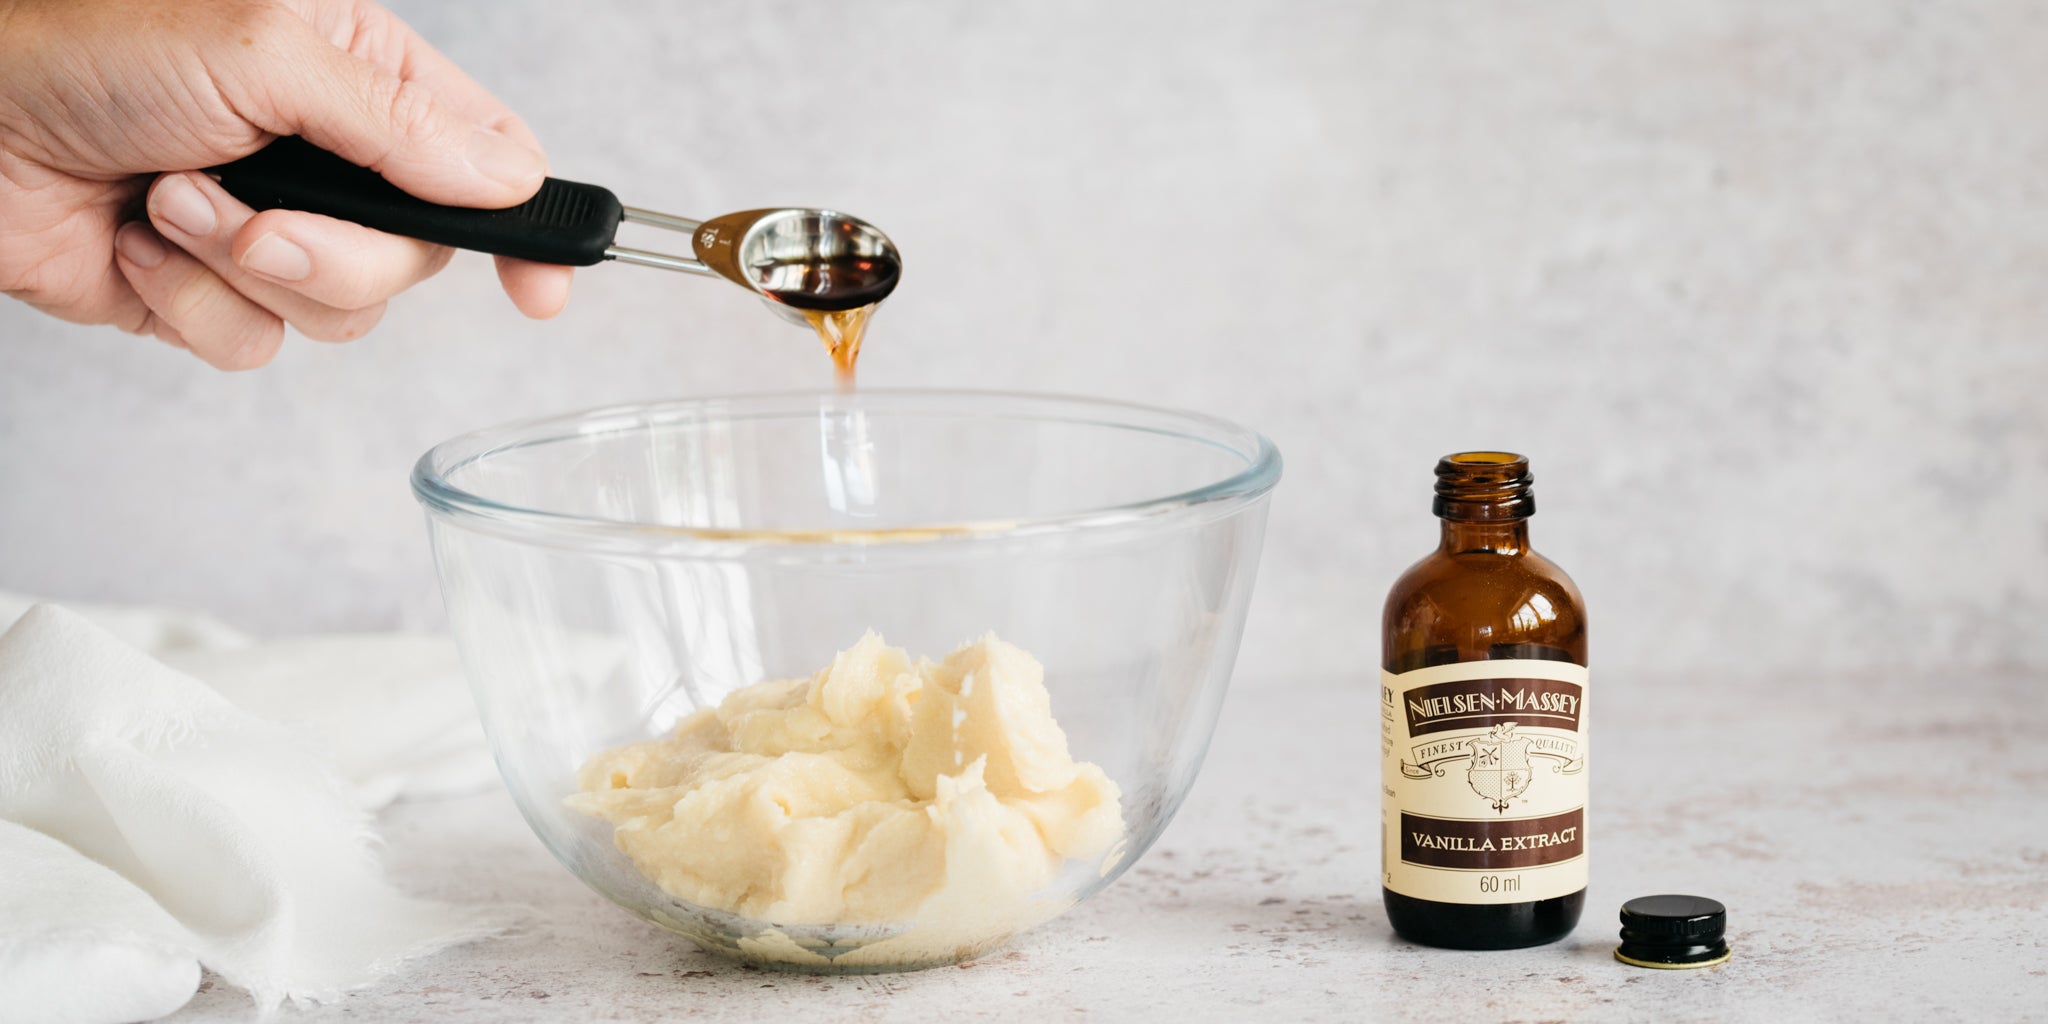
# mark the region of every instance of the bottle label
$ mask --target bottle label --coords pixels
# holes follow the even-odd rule
[[[1587,668],[1566,662],[1538,660],[1490,660],[1437,666],[1399,674],[1383,672],[1383,877],[1385,888],[1410,897],[1461,904],[1504,904],[1556,898],[1587,887]]]

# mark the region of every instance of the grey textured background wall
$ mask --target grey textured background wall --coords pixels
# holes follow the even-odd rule
[[[1288,456],[1240,679],[1348,671],[1375,658],[1378,603],[1395,572],[1434,543],[1427,502],[1433,458],[1461,446],[1507,446],[1532,455],[1539,478],[1538,545],[1576,573],[1594,614],[1596,660],[1608,670],[2048,663],[2048,124],[2048,9],[2032,3],[1284,4],[1209,3],[406,2],[397,10],[533,122],[561,175],[609,184],[630,202],[697,216],[779,202],[836,204],[882,224],[907,252],[908,276],[870,339],[863,384],[996,386],[1112,395],[1213,411],[1261,427]],[[519,321],[475,257],[393,305],[381,330],[347,347],[294,341],[272,369],[227,377],[157,343],[64,325],[0,304],[0,587],[69,597],[193,604],[267,631],[434,626],[440,610],[405,472],[434,440],[501,420],[641,397],[823,386],[823,356],[735,289],[619,266],[584,273],[568,314],[549,324]]]

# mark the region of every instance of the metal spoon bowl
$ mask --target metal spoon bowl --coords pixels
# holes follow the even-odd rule
[[[623,220],[691,233],[695,260],[614,245],[607,250],[608,257],[625,262],[722,277],[761,295],[778,315],[800,325],[810,322],[803,311],[841,312],[879,303],[893,291],[901,276],[901,257],[888,236],[864,220],[832,210],[811,208],[770,208],[736,212],[700,222],[626,206]]]

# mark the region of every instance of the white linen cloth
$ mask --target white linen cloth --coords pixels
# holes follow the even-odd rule
[[[132,1021],[167,1014],[191,998],[203,967],[249,992],[262,1012],[290,999],[327,1000],[376,978],[406,959],[501,930],[512,918],[504,908],[457,908],[402,896],[384,880],[374,855],[371,810],[397,796],[454,792],[490,784],[491,764],[448,642],[410,637],[341,637],[259,643],[200,617],[126,609],[70,610],[41,604],[27,610],[0,639],[0,1018],[30,1022]],[[0,625],[26,602],[0,594]],[[159,652],[159,661],[121,636]]]

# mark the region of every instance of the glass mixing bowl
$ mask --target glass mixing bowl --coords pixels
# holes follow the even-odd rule
[[[1158,838],[1183,800],[1203,759],[1236,656],[1280,456],[1264,436],[1214,418],[1105,401],[995,393],[868,391],[674,401],[621,407],[506,426],[446,441],[419,460],[411,484],[426,511],[445,601],[497,764],[524,817],[550,851],[580,879],[629,910],[723,955],[817,970],[890,970],[948,963],[974,956],[1108,886]],[[1103,849],[1066,861],[1027,901],[953,899],[937,932],[915,912],[895,920],[774,921],[672,896],[622,854],[611,823],[570,807],[583,764],[608,748],[666,736],[688,717],[757,682],[812,676],[871,629],[912,655],[940,656],[991,631],[1034,656],[1073,760],[1098,765],[1120,793],[1121,837]],[[974,877],[965,842],[929,870]],[[714,829],[685,843],[744,842]]]

